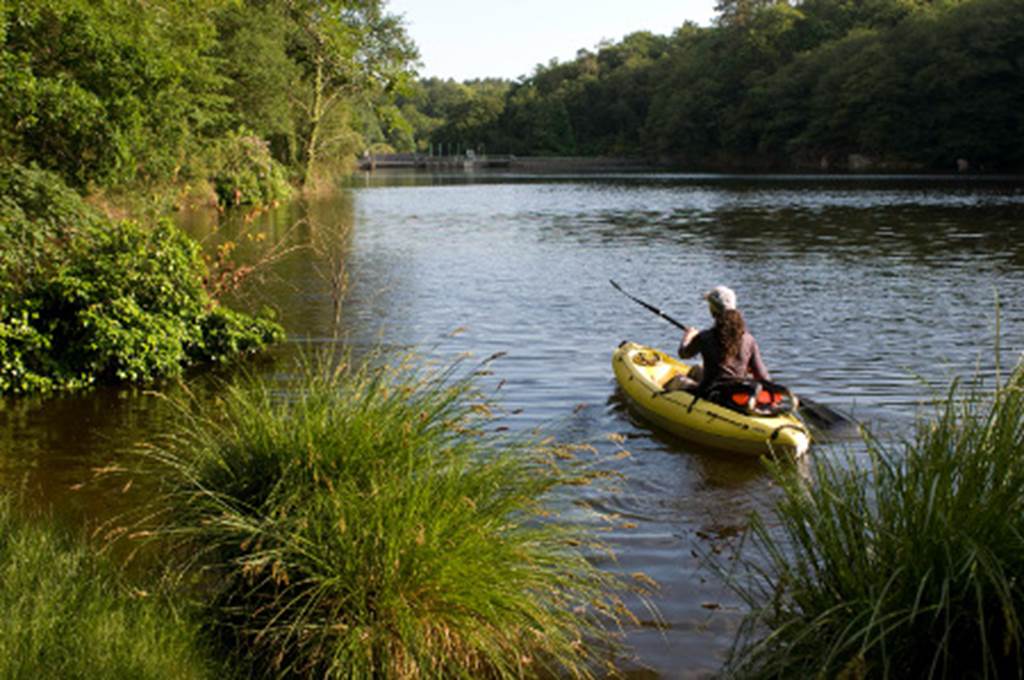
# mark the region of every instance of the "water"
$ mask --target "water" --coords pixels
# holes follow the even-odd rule
[[[631,454],[614,464],[626,478],[618,491],[586,492],[596,508],[615,515],[606,535],[619,557],[606,565],[624,574],[645,573],[661,583],[653,599],[667,627],[659,632],[642,609],[643,624],[625,631],[632,657],[622,664],[639,677],[701,677],[719,669],[743,611],[697,556],[729,547],[753,510],[768,511],[775,491],[757,462],[694,450],[631,419],[616,394],[609,358],[624,338],[673,350],[680,338],[677,330],[614,291],[609,278],[685,322],[706,326],[709,318],[700,293],[719,283],[733,287],[774,378],[815,400],[851,413],[885,436],[905,436],[925,402],[954,375],[994,375],[998,300],[1002,370],[1019,359],[1024,340],[1024,184],[1007,179],[680,176],[674,175],[556,176],[381,174],[360,177],[341,196],[286,207],[247,223],[239,216],[214,230],[208,215],[184,215],[181,224],[210,247],[229,239],[239,244],[239,259],[270,259],[235,304],[275,307],[293,340],[258,369],[280,372],[298,346],[334,344],[340,335],[357,347],[411,348],[446,361],[467,352],[478,360],[503,352],[483,382],[509,412],[505,424],[522,432],[540,428],[568,441],[593,443],[604,456],[617,453],[616,434]],[[131,495],[88,482],[96,468],[118,463],[132,444],[161,430],[162,401],[142,391],[100,390],[85,395],[47,400],[9,400],[0,406],[0,470],[5,481],[62,516],[92,524],[107,516]],[[816,446],[811,456],[836,455],[834,447]],[[342,273],[348,289],[343,299],[337,294]]]

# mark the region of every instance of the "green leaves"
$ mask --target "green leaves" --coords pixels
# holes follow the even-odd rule
[[[226,206],[246,204],[263,207],[288,198],[291,193],[291,187],[288,182],[285,168],[273,158],[268,144],[258,137],[241,129],[228,135],[217,145],[213,180],[219,202]]]
[[[6,143],[17,158],[32,160],[59,173],[67,182],[82,188],[90,182],[111,185],[139,178],[170,175],[186,151],[197,123],[221,102],[210,96],[216,84],[212,62],[205,55],[213,35],[208,31],[187,31],[202,20],[167,6],[152,12],[128,0],[89,2],[82,0],[11,0],[4,9],[6,31],[0,80],[5,102],[16,102],[0,116]]]
[[[398,18],[387,13],[382,0],[286,0],[283,5],[295,31],[291,34],[291,54],[304,73],[295,93],[302,103],[298,125],[302,139],[303,180],[306,184],[315,180],[321,163],[336,152],[337,142],[345,140],[349,108],[358,103],[386,101],[392,92],[407,78],[409,65],[417,55],[416,48],[406,34]]]
[[[976,0],[972,2],[897,0],[779,2],[775,0],[727,0],[717,4],[722,16],[712,28],[686,24],[667,37],[640,32],[594,50],[580,50],[572,62],[548,62],[522,81],[507,84],[496,105],[479,114],[481,83],[426,80],[404,102],[403,115],[416,127],[416,146],[483,147],[490,153],[644,156],[686,167],[846,169],[852,154],[864,155],[879,166],[895,169],[955,168],[957,159],[967,159],[972,168],[1014,170],[1024,164],[1024,143],[1016,132],[1024,123],[1024,39],[1019,29],[1024,12],[1022,0]]]
[[[0,6],[0,93],[5,104],[0,113],[0,155],[22,163],[33,162],[58,174],[75,188],[120,187],[134,183],[205,179],[221,170],[217,156],[221,138],[238,128],[251,129],[275,160],[290,167],[300,178],[320,162],[353,156],[361,147],[350,114],[355,107],[387,107],[410,76],[408,69],[417,52],[398,18],[386,12],[382,0],[274,0],[266,2],[151,0],[9,0]]]
[[[198,246],[167,220],[148,227],[132,221],[110,223],[93,214],[53,176],[42,172],[8,167],[0,175],[0,299],[0,392],[21,393],[54,389],[73,389],[95,382],[147,382],[178,374],[189,364],[225,360],[282,338],[280,326],[223,309],[210,297],[202,284],[207,271],[200,257]]]

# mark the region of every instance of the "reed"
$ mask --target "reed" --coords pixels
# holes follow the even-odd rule
[[[12,511],[11,499],[0,497],[0,625],[0,678],[87,678],[91,679],[152,678],[207,678],[224,677],[200,645],[197,626],[181,615],[164,597],[131,587],[119,570],[86,544],[47,524],[26,522]]]
[[[867,466],[848,454],[845,461],[818,456],[812,484],[777,465],[773,469],[783,491],[775,522],[756,517],[739,564],[728,580],[752,609],[738,635],[727,670],[735,677],[904,678],[1017,678],[1024,674],[1024,593],[1020,581],[1024,568],[1024,375],[1020,368],[992,394],[954,383],[930,420],[922,421],[910,441],[889,445],[867,438]]]
[[[488,405],[455,368],[437,372],[405,363],[399,366],[326,369],[326,364],[306,367],[299,387],[281,390],[266,378],[252,378],[226,389],[214,412],[183,403],[176,433],[148,449],[142,470],[161,487],[144,534],[170,546],[170,572],[182,578],[199,573],[215,629],[235,664],[249,674],[279,676],[434,678],[522,677],[548,674],[587,678],[598,672],[614,642],[614,624],[627,613],[615,595],[622,583],[592,565],[586,553],[600,548],[571,512],[558,515],[552,502],[561,486],[587,480],[579,468],[560,461],[560,452],[494,434]]]

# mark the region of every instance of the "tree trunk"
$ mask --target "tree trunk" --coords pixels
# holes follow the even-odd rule
[[[324,84],[323,71],[324,67],[323,57],[318,55],[316,63],[312,104],[310,110],[309,130],[306,148],[306,165],[302,184],[307,185],[312,180],[317,156],[318,141],[323,111],[324,99],[323,92]]]

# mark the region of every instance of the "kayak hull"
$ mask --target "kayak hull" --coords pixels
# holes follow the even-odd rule
[[[808,450],[811,439],[809,431],[795,415],[761,416],[747,415],[715,404],[684,391],[665,391],[662,386],[676,375],[686,375],[689,369],[687,364],[656,349],[626,341],[613,353],[612,366],[618,383],[634,411],[642,418],[653,425],[694,443],[720,450],[753,456],[772,455],[801,456]]]

